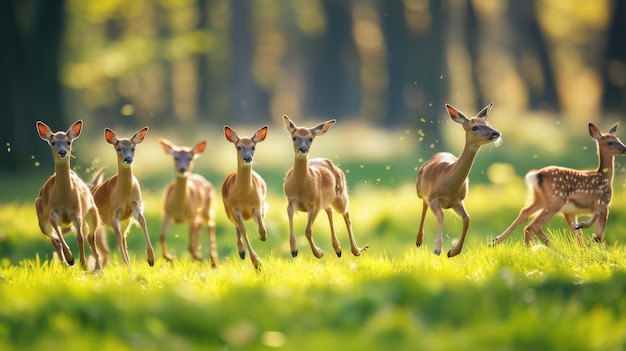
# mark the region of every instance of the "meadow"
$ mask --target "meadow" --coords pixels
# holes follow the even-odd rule
[[[595,227],[584,230],[586,245],[579,248],[561,217],[554,217],[546,227],[554,245],[549,248],[535,241],[525,248],[520,227],[507,241],[493,248],[488,243],[515,218],[527,197],[522,175],[528,170],[550,164],[593,169],[597,164],[594,144],[583,129],[555,124],[536,124],[537,132],[572,136],[546,146],[545,136],[514,133],[515,125],[493,120],[492,124],[503,132],[505,143],[500,147],[486,146],[480,152],[470,176],[470,193],[465,203],[472,220],[462,254],[451,259],[444,256],[461,230],[461,220],[449,210],[445,214],[443,256],[431,253],[436,233],[436,218],[428,213],[423,247],[414,247],[421,208],[414,186],[417,167],[437,149],[444,148],[458,155],[462,147],[456,125],[444,126],[447,142],[420,140],[418,130],[386,131],[339,124],[314,142],[312,155],[331,158],[346,171],[350,187],[351,215],[358,244],[372,247],[360,257],[351,256],[343,220],[334,216],[344,254],[340,259],[333,254],[326,216],[318,216],[312,233],[325,254],[320,260],[313,257],[303,234],[306,216],[300,213],[295,219],[300,255],[294,259],[289,252],[286,204],[281,187],[285,171],[290,167],[293,156],[287,133],[282,126],[271,127],[267,142],[258,145],[254,168],[268,181],[267,242],[258,240],[253,222],[246,223],[255,249],[263,261],[262,270],[255,271],[249,259],[240,260],[236,250],[234,226],[226,219],[219,195],[217,210],[218,269],[212,269],[209,261],[195,262],[187,252],[187,227],[172,225],[166,239],[176,259],[172,264],[162,259],[159,238],[163,189],[173,176],[172,161],[156,146],[157,136],[166,136],[177,143],[209,140],[209,151],[196,161],[196,169],[219,188],[225,175],[235,168],[235,152],[218,129],[184,136],[180,131],[151,130],[146,141],[137,148],[135,174],[142,183],[149,232],[158,258],[153,268],[146,264],[142,231],[135,225],[128,236],[133,269],[123,266],[112,231],[108,237],[114,260],[97,274],[86,273],[78,266],[66,267],[52,256],[52,246],[38,230],[33,202],[38,190],[53,170],[36,167],[22,177],[0,178],[0,318],[0,350],[62,349],[123,350],[336,350],[469,349],[498,350],[560,349],[577,350],[623,350],[626,346],[626,254],[626,195],[623,160],[616,159],[615,193],[603,245],[593,244],[589,238]],[[84,178],[103,165],[110,176],[115,170],[115,154],[97,132],[77,140],[73,163]],[[237,126],[239,134],[252,133],[258,126]],[[208,257],[208,238],[203,230],[203,256]],[[74,254],[78,253],[74,234],[67,237]]]

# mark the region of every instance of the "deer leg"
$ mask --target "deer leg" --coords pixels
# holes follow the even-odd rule
[[[242,233],[237,224],[238,223],[235,223],[236,233],[236,238],[238,251],[239,255],[242,260],[245,259],[246,255],[242,237]]]
[[[210,258],[212,267],[216,269],[218,262],[217,244],[216,237],[216,227],[215,222],[212,215],[211,218],[207,222],[208,235],[209,239],[210,251]]]
[[[422,245],[423,237],[424,233],[423,231],[424,227],[424,223],[428,208],[428,204],[426,200],[423,200],[422,212],[421,219],[418,231],[416,237],[416,246],[419,247]]]
[[[74,265],[74,259],[70,249],[65,239],[57,220],[58,216],[56,212],[50,217],[50,222],[52,227],[56,233],[58,241],[57,239],[56,243],[53,239],[53,246],[54,244],[56,249],[59,256],[67,265],[72,266]],[[76,227],[76,228],[78,232],[78,227]]]
[[[469,227],[470,219],[469,215],[468,215],[464,206],[463,202],[461,202],[453,208],[456,213],[462,218],[463,223],[462,232],[460,237],[458,241],[448,252],[448,257],[453,257],[457,255],[461,252],[464,242],[467,231]]]
[[[118,218],[112,218],[111,225],[114,231],[118,245],[120,253],[125,264],[130,268],[130,262],[127,249],[126,242],[125,238],[121,230],[121,224]]]
[[[263,220],[263,210],[259,211],[260,210],[256,209],[255,208],[253,217],[258,227],[259,234],[261,242],[262,241],[266,241],[267,234],[266,227]]]
[[[294,204],[290,202],[288,205],[287,210],[289,222],[289,232],[290,230],[289,238],[290,248],[292,256],[292,257],[296,257],[298,254],[297,242],[295,236],[294,231],[294,227],[293,218],[295,209],[294,208]]]
[[[563,212],[563,216],[564,216],[568,226],[574,235],[578,242],[580,246],[584,246],[582,233],[580,229],[580,228],[577,227],[578,222],[577,215],[569,213],[568,214],[564,213]]]
[[[557,201],[551,203],[538,214],[525,229],[525,243],[527,246],[529,245],[533,235],[537,236],[546,246],[550,245],[550,242],[542,228],[547,221],[560,211],[565,201]]]
[[[99,271],[101,268],[101,264],[100,253],[98,252],[96,243],[97,237],[100,234],[99,227],[97,227],[97,219],[98,213],[94,210],[92,210],[87,214],[86,219],[88,226],[89,231],[87,235],[87,240],[91,250],[94,257],[95,262],[94,271]]]
[[[308,219],[307,224],[305,230],[305,235],[310,245],[312,251],[315,257],[319,258],[323,257],[324,252],[318,247],[316,245],[312,237],[312,226],[319,212],[316,208],[311,208],[308,212]]]
[[[330,226],[331,236],[332,245],[337,256],[341,258],[342,252],[342,250],[338,239],[335,232],[333,216],[333,212],[331,208],[330,207],[325,209],[325,211],[327,214]]]
[[[166,236],[167,230],[169,226],[169,218],[165,215],[162,222],[162,227],[160,235],[160,241],[163,253],[163,257],[169,262],[173,262],[173,257],[169,254],[166,242]]]
[[[68,264],[62,246],[58,233],[61,231],[55,227],[53,228],[50,221],[44,222],[40,221],[39,223],[41,231],[45,235],[50,238],[52,244],[58,256],[62,261],[63,263]]]
[[[351,220],[347,211],[343,216],[344,218],[345,223],[348,229],[348,233],[350,241],[351,247],[351,252],[352,252],[354,256],[360,256],[362,252],[368,249],[369,249],[369,245],[365,245],[361,248],[359,248],[356,242],[352,229]]]
[[[235,215],[236,217],[238,233],[241,233],[241,238],[242,236],[246,246],[252,262],[255,268],[255,269],[259,270],[261,265],[261,260],[253,249],[247,233],[243,219],[241,213],[236,209]],[[244,256],[246,251],[243,251]],[[240,253],[241,256],[241,250]]]
[[[56,233],[51,233],[50,236],[51,242],[60,260],[66,265],[70,265],[67,261],[67,260],[63,251],[62,245],[61,242]],[[73,266],[73,261],[72,264]]]
[[[202,259],[200,252],[200,240],[201,222],[198,218],[194,218],[190,225],[189,232],[190,241],[189,242],[188,250],[191,254],[194,260],[201,261]]]
[[[77,241],[78,246],[79,250],[79,259],[81,267],[85,270],[87,270],[87,268],[84,244],[84,238],[85,240],[84,234],[87,230],[86,228],[87,226],[82,219],[76,218],[75,221]]]
[[[608,217],[608,208],[607,211],[599,214],[599,217],[597,221],[596,227],[596,231],[593,238],[596,243],[602,243],[606,224]]]
[[[235,216],[232,220],[235,225],[237,238],[237,246],[239,255],[242,260],[245,259],[246,254],[242,237],[245,232],[245,226],[239,224],[239,213],[237,212],[236,211]],[[243,231],[242,229],[241,227],[243,227]]]
[[[436,218],[438,223],[438,228],[437,237],[435,243],[434,254],[439,255],[441,254],[443,239],[443,225],[444,215],[438,200],[435,200],[430,203],[430,207]]]
[[[596,220],[599,216],[601,214],[600,211],[594,211],[588,220],[583,222],[579,222],[575,224],[575,228],[577,229],[586,228],[590,227]]]
[[[147,257],[147,261],[150,266],[154,266],[154,252],[153,247],[151,243],[147,228],[145,217],[143,213],[138,209],[136,209],[135,216],[141,227],[143,232],[146,248]]]
[[[500,243],[506,239],[511,233],[514,230],[521,224],[525,222],[529,217],[540,209],[541,209],[542,205],[540,201],[533,201],[531,204],[523,208],[520,212],[518,216],[508,228],[502,233],[493,239],[492,244],[495,245]]]
[[[103,226],[99,226],[95,231],[95,236],[96,236],[95,240],[100,259],[100,266],[103,267],[107,264],[108,260],[108,256],[110,255],[110,249],[108,244],[106,228]]]

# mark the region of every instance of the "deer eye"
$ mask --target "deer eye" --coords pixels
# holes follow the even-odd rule
[[[255,149],[254,145],[252,148],[253,152]]]
[[[117,150],[117,152],[121,152],[122,151],[121,148],[118,147]]]
[[[135,148],[131,148],[131,152],[135,152]]]
[[[67,144],[68,146],[71,145],[71,141],[67,141]]]
[[[296,141],[296,137],[295,136],[291,138],[293,139],[291,140]]]
[[[50,144],[51,146],[55,146],[56,144],[56,142],[55,141],[51,141]]]
[[[237,146],[237,150],[239,151],[243,148],[241,146]]]
[[[473,131],[477,131],[479,129],[478,126],[473,126],[472,129]]]
[[[614,142],[610,141],[607,143],[609,146],[613,145],[613,143]]]
[[[311,142],[313,141],[313,138],[309,138],[308,141]]]

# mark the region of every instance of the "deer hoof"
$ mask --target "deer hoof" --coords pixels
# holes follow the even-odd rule
[[[452,249],[448,251],[447,256],[449,258],[453,257],[457,255],[458,255],[458,253],[454,253],[453,250],[454,249]]]
[[[578,223],[573,227],[577,230],[580,229],[584,227],[584,223]]]
[[[341,249],[339,252],[336,252],[337,257],[340,258],[341,258],[342,254],[342,253]]]
[[[241,251],[243,252],[239,252],[239,255],[242,260],[245,259],[245,251]]]
[[[74,264],[75,263],[73,258],[71,258],[67,260],[67,264],[70,266],[73,266]]]
[[[294,258],[298,256],[298,250],[294,250],[296,251],[291,251],[292,257],[294,257]]]
[[[599,238],[595,235],[593,235],[593,239],[595,241],[593,242],[600,243],[602,242],[600,238]]]
[[[441,253],[441,249],[436,249],[433,251],[435,255],[439,256]]]
[[[148,263],[150,267],[153,267],[154,265],[154,259],[150,260],[147,260]]]

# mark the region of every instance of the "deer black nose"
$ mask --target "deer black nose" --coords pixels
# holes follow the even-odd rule
[[[133,162],[133,158],[131,157],[125,157],[127,158],[123,158],[125,159],[123,160],[125,164],[131,164]]]
[[[62,158],[65,158],[67,155],[67,151],[65,150],[59,150],[58,152],[58,156]]]
[[[308,151],[309,150],[305,147],[301,147],[298,149],[299,153],[304,154],[306,154]]]
[[[182,167],[181,166],[178,170],[181,174],[186,172],[187,170],[186,168]]]
[[[244,158],[243,159],[246,164],[250,164],[252,161],[252,157],[250,156],[244,156]]]
[[[495,139],[500,137],[501,135],[502,134],[498,131],[494,131],[491,136],[491,139]]]

